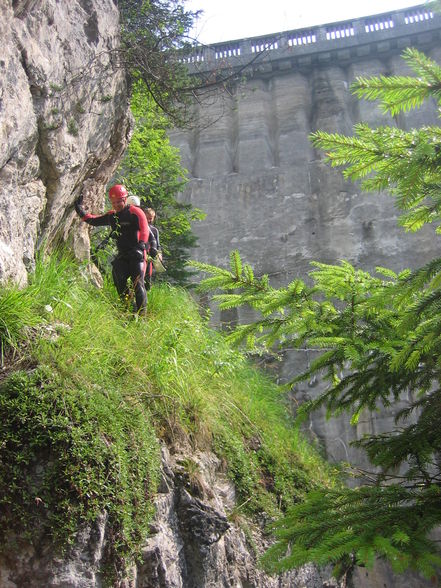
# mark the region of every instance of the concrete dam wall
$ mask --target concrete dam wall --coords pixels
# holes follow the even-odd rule
[[[358,100],[350,93],[350,84],[358,76],[411,74],[401,56],[405,47],[412,46],[441,63],[441,16],[424,7],[415,8],[299,31],[289,31],[264,38],[246,39],[198,49],[188,61],[192,72],[206,72],[218,68],[234,73],[249,63],[239,81],[234,82],[209,105],[195,106],[202,125],[207,120],[213,124],[191,132],[175,131],[171,133],[172,143],[179,147],[191,180],[181,198],[206,212],[206,220],[194,226],[200,245],[193,252],[193,259],[226,267],[230,250],[238,249],[245,262],[252,264],[257,276],[266,273],[275,287],[286,284],[297,277],[306,278],[313,260],[330,263],[345,259],[360,268],[371,271],[378,265],[396,270],[418,267],[439,253],[439,243],[430,227],[413,234],[406,234],[397,224],[397,214],[392,198],[386,194],[361,194],[359,185],[344,180],[341,172],[324,163],[324,155],[313,148],[308,137],[314,130],[351,134],[354,124],[363,121],[372,126],[393,125],[403,129],[439,123],[435,103],[427,103],[422,109],[392,118],[382,114],[377,104]],[[311,434],[319,439],[329,459],[365,461],[348,443],[368,431],[380,432],[392,426],[392,413],[378,410],[375,414],[365,414],[356,427],[350,425],[347,418],[326,420],[324,413],[316,413],[310,425]],[[312,358],[312,351],[287,351],[277,375],[284,380],[301,370]],[[299,386],[293,393],[296,402],[317,394],[323,384],[313,381]],[[250,315],[242,310],[213,315],[215,323],[247,320]]]

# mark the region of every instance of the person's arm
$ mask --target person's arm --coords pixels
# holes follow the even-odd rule
[[[150,225],[149,227],[150,229],[153,233],[156,240],[158,255],[159,258],[162,262],[162,252],[159,237],[159,232],[156,226]]]
[[[157,253],[157,248],[156,241],[152,235],[149,227],[147,219],[142,209],[132,205],[130,208],[130,212],[135,215],[138,219],[138,239],[139,249],[142,251],[148,251],[151,256],[155,257]],[[153,238],[153,242],[151,239]]]
[[[131,205],[130,208],[130,213],[136,216],[138,220],[138,233],[137,237],[138,243],[142,246],[140,247],[144,249],[148,241],[149,233],[149,229],[147,220],[143,211],[139,208],[135,206]]]
[[[83,221],[90,225],[95,226],[111,226],[111,219],[113,214],[113,210],[102,215],[94,215],[87,213],[82,217],[82,221]]]
[[[111,225],[111,216],[114,212],[109,212],[103,215],[94,215],[85,212],[82,205],[83,201],[83,197],[81,196],[75,201],[75,209],[77,213],[80,217],[82,221],[93,226],[104,226]]]
[[[155,235],[151,228],[149,226],[149,237],[148,242],[149,246],[148,249],[149,253],[153,258],[157,256],[158,250],[157,239],[156,241]]]
[[[161,250],[159,235],[159,230],[156,228],[158,227],[150,226],[151,229],[154,234],[156,240],[158,252]]]

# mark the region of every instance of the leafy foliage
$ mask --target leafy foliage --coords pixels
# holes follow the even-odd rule
[[[193,42],[188,35],[199,13],[186,10],[184,0],[118,0],[121,17],[121,38],[122,46],[117,56],[122,66],[126,69],[130,85],[131,107],[136,123],[135,131],[124,159],[114,181],[124,182],[130,190],[141,198],[143,205],[154,208],[157,214],[157,223],[161,238],[161,244],[166,258],[167,272],[159,278],[182,284],[188,283],[191,272],[186,265],[190,249],[196,246],[197,239],[191,228],[191,222],[203,219],[203,213],[189,204],[178,202],[176,197],[186,183],[186,170],[181,167],[178,150],[170,145],[166,132],[170,125],[182,126],[191,122],[194,110],[193,101],[201,81],[190,79],[185,61],[186,54],[193,49]],[[113,250],[109,247],[98,255],[101,268],[109,268],[108,259]],[[216,90],[217,83],[209,85]],[[95,241],[103,237],[99,231],[99,237]]]
[[[178,202],[176,197],[186,184],[186,170],[181,166],[179,150],[171,145],[167,135],[168,121],[155,105],[142,81],[134,85],[131,106],[136,122],[133,136],[117,174],[116,180],[126,185],[129,191],[139,196],[144,207],[152,207],[157,213],[155,224],[160,232],[161,245],[166,259],[167,271],[162,278],[182,285],[188,282],[191,272],[186,266],[190,249],[196,245],[197,238],[192,231],[191,223],[204,217],[203,213],[189,204]]]
[[[413,70],[417,76],[380,76],[376,78],[367,79],[362,77],[357,78],[353,86],[354,93],[357,97],[369,100],[380,100],[383,112],[393,115],[421,106],[426,99],[433,97],[439,102],[441,98],[441,68],[432,60],[414,48],[407,48],[403,54],[403,58]]]
[[[122,30],[122,44],[121,59],[132,81],[142,81],[154,103],[177,125],[183,124],[189,117],[188,106],[190,102],[192,84],[190,83],[183,57],[192,47],[188,34],[198,13],[185,10],[183,0],[119,0]]]
[[[435,259],[419,270],[396,273],[386,268],[377,268],[374,276],[343,261],[334,265],[315,262],[309,277],[312,286],[298,279],[278,290],[271,287],[266,277],[254,278],[251,268],[243,265],[238,252],[232,252],[230,271],[199,263],[191,263],[194,267],[212,275],[200,283],[201,291],[222,290],[214,297],[223,309],[247,304],[262,316],[255,323],[241,326],[227,336],[232,342],[246,342],[250,348],[292,347],[322,351],[306,371],[295,378],[291,384],[319,375],[327,381],[327,388],[318,398],[301,408],[299,418],[323,404],[331,416],[346,411],[355,425],[364,409],[378,410],[395,402],[405,393],[410,393],[413,399],[408,408],[397,414],[395,428],[381,435],[367,435],[356,443],[365,450],[376,470],[358,489],[317,490],[307,495],[306,502],[294,506],[274,527],[279,541],[265,554],[264,562],[271,571],[291,569],[309,561],[338,564],[336,572],[342,573],[354,563],[370,565],[376,556],[386,558],[397,572],[411,567],[429,577],[438,573],[441,562],[438,546],[430,533],[441,524],[441,474],[438,457],[441,446],[440,362],[441,350],[441,258]],[[441,135],[438,127],[426,127],[405,132],[397,128],[383,127],[375,129],[359,124],[353,138],[319,131],[311,135],[314,146],[325,151],[331,166],[345,166],[343,174],[354,180],[361,179],[364,190],[387,190],[394,196],[397,207],[405,212],[400,221],[407,230],[418,230],[422,225],[440,220],[440,169]],[[407,49],[403,56],[419,77],[357,79],[352,89],[359,97],[382,100],[384,110],[395,114],[421,104],[429,96],[441,104],[439,66],[415,50]]]
[[[210,68],[202,68],[195,73],[196,62],[191,58],[197,41],[189,36],[194,22],[200,15],[202,11],[193,12],[186,9],[184,0],[119,0],[122,32],[122,48],[118,55],[120,62],[127,72],[130,82],[142,82],[156,106],[166,115],[175,127],[191,126],[200,128],[213,123],[212,115],[207,116],[197,106],[211,103],[226,96],[231,97],[231,82],[240,82],[252,64],[263,59],[267,51],[256,53],[249,61],[238,68],[229,67],[223,63],[214,71]],[[193,66],[193,74],[189,74],[187,63]]]
[[[0,292],[0,365],[3,365],[4,359],[4,355],[7,349],[11,351],[15,350],[24,336],[23,330],[27,326],[31,326],[33,322],[34,317],[29,299],[25,297],[18,286],[11,284],[4,287]]]
[[[428,539],[427,530],[439,524],[439,512],[440,490],[435,485],[419,490],[393,485],[380,487],[362,487],[355,489],[310,493],[306,502],[295,506],[286,517],[275,525],[276,534],[279,539],[277,546],[266,553],[264,559],[270,569],[279,571],[298,567],[311,559],[322,565],[348,558],[348,553],[354,553],[357,563],[371,566],[376,555],[387,558],[395,572],[401,573],[410,567],[419,569],[429,578],[441,563],[441,559],[433,542]]]
[[[441,184],[441,131],[439,127],[426,127],[406,131],[393,127],[381,127],[373,130],[363,122],[355,126],[355,135],[350,137],[318,131],[312,135],[312,141],[315,146],[327,152],[327,160],[334,166],[345,166],[343,175],[352,180],[362,179],[362,188],[366,191],[389,190],[395,197],[397,206],[403,211],[400,222],[406,230],[415,231],[427,223],[439,221],[441,214],[440,188]],[[380,99],[384,111],[394,114],[420,104],[429,96],[441,103],[441,67],[415,49],[407,49],[402,56],[419,77],[383,77],[370,79],[358,78],[352,86],[353,91],[361,98],[369,100]]]

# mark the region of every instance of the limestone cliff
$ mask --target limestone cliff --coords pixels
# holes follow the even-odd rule
[[[52,0],[1,0],[0,7],[1,14],[0,27],[2,42],[0,89],[0,280],[12,279],[24,284],[39,246],[52,244],[59,239],[66,239],[75,217],[72,206],[85,182],[91,201],[98,206],[102,201],[105,187],[121,157],[127,143],[131,127],[124,71],[118,67],[119,27],[119,12],[113,0],[71,0],[67,2]],[[75,237],[74,246],[79,254],[87,253],[81,238]],[[87,232],[75,231],[87,240]]]
[[[164,446],[162,457],[162,479],[156,501],[156,516],[138,564],[126,570],[117,584],[119,588],[344,588],[347,584],[331,578],[330,569],[320,571],[310,564],[280,577],[270,577],[259,568],[256,557],[266,547],[261,530],[236,514],[236,520],[229,519],[226,514],[233,512],[236,504],[234,488],[222,473],[221,463],[213,454],[201,453],[191,456],[200,469],[197,480],[189,476],[184,465],[188,454],[176,453],[172,456]],[[37,546],[0,553],[0,588],[101,588],[103,584],[103,562],[106,544],[106,518],[104,514],[92,527],[80,530],[73,546],[64,558],[56,558],[44,540]]]

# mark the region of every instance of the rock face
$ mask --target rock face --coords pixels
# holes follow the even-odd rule
[[[256,555],[266,547],[261,530],[242,517],[236,516],[236,523],[227,516],[236,506],[234,488],[221,472],[220,462],[213,454],[201,453],[197,455],[176,454],[172,456],[164,447],[162,459],[163,476],[156,502],[156,517],[145,545],[140,563],[129,571],[118,584],[119,588],[344,588],[345,584],[340,584],[330,577],[330,570],[319,571],[312,566],[306,566],[294,572],[278,577],[269,577],[257,566]],[[104,515],[92,528],[81,531],[70,553],[64,559],[56,559],[44,543],[33,549],[29,548],[0,554],[0,588],[102,588],[102,560],[106,539],[106,519]],[[190,458],[197,467],[197,475],[192,467],[190,475],[185,465]]]
[[[268,577],[256,564],[256,551],[261,553],[265,545],[261,530],[242,517],[242,527],[238,523],[240,516],[227,518],[237,506],[234,488],[222,473],[219,460],[212,454],[202,453],[191,456],[192,463],[197,465],[197,474],[189,474],[185,466],[188,460],[183,454],[171,457],[165,449],[163,456],[163,479],[157,501],[156,521],[143,553],[143,562],[138,569],[138,586],[144,588],[202,588],[206,587],[269,588],[285,588],[297,586],[307,586],[311,588],[339,586],[330,576],[329,570],[320,572],[310,565],[284,577]]]
[[[97,207],[102,206],[105,187],[121,157],[129,137],[130,124],[124,71],[118,66],[119,30],[119,13],[114,0],[73,0],[66,2],[51,0],[0,0],[0,27],[2,42],[0,89],[0,281],[11,279],[20,283],[26,283],[27,272],[33,265],[37,249],[67,238],[75,217],[72,205],[83,188],[88,195],[87,203]],[[78,255],[87,255],[87,230],[76,227],[73,245]]]

